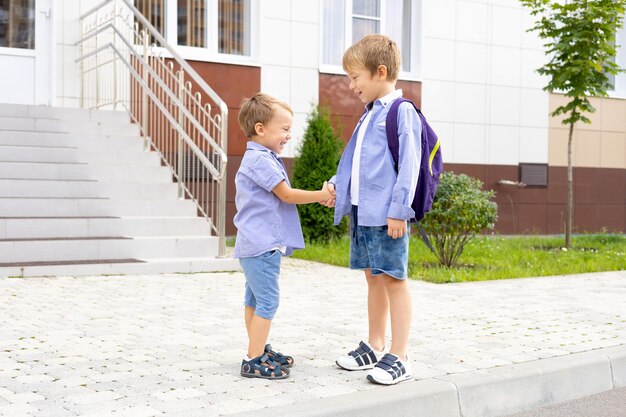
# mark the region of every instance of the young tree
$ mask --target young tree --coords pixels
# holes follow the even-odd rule
[[[433,249],[441,264],[450,267],[455,266],[467,243],[483,230],[494,228],[497,217],[497,204],[491,200],[495,194],[493,190],[482,190],[482,181],[463,174],[457,175],[451,172],[445,172],[441,174],[439,186],[435,195],[432,207],[421,222],[425,231],[433,245]]]
[[[324,181],[328,180],[335,174],[344,144],[331,125],[328,109],[315,107],[307,119],[308,125],[299,150],[299,156],[294,160],[292,185],[296,188],[316,190],[320,188]],[[311,242],[327,242],[345,234],[347,230],[347,224],[345,218],[338,227],[333,226],[334,211],[320,204],[307,204],[298,206],[300,218],[305,239]]]
[[[607,74],[616,74],[621,71],[615,62],[616,48],[615,43],[616,33],[622,25],[626,4],[626,0],[520,0],[523,5],[530,9],[532,15],[538,17],[536,24],[530,31],[536,31],[541,39],[545,40],[546,52],[550,60],[547,64],[538,69],[539,73],[548,77],[549,81],[544,90],[551,92],[562,92],[570,101],[552,112],[551,116],[564,115],[563,125],[569,125],[567,179],[568,183],[565,246],[569,248],[571,243],[573,196],[572,142],[574,127],[577,122],[591,123],[584,113],[596,111],[587,97],[594,96],[607,96],[607,91],[611,86]]]

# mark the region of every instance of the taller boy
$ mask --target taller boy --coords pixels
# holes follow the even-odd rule
[[[409,235],[408,221],[416,215],[411,207],[418,179],[421,156],[421,121],[410,103],[401,103],[398,111],[399,159],[396,168],[388,146],[385,123],[390,104],[403,93],[395,87],[401,65],[400,52],[395,42],[383,35],[368,35],[347,50],[343,57],[343,67],[350,79],[350,88],[366,106],[364,114],[360,119],[339,163],[337,175],[329,181],[335,186],[335,225],[346,215],[350,215],[350,268],[364,270],[368,288],[368,308],[369,330],[368,342],[361,341],[356,349],[336,360],[337,365],[348,370],[370,370],[366,378],[372,382],[389,385],[410,379],[412,375],[408,354],[408,339],[412,313],[412,303],[406,280],[407,276]],[[385,340],[387,318],[391,316],[391,345],[387,351]]]

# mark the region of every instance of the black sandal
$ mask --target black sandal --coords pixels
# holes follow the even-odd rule
[[[279,379],[284,379],[290,376],[290,370],[275,362],[270,361],[266,353],[261,356],[252,359],[248,361],[242,360],[241,370],[240,372],[242,376],[250,378],[260,378],[272,380]]]
[[[286,355],[279,352],[273,351],[271,345],[267,344],[265,347],[265,351],[270,361],[275,362],[284,367],[288,368],[294,366],[295,362],[292,356]]]

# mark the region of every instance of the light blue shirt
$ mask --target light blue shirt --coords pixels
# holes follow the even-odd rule
[[[416,215],[411,207],[419,174],[421,158],[421,121],[410,103],[402,103],[398,109],[399,156],[397,173],[388,144],[386,134],[386,117],[389,110],[389,104],[402,95],[402,90],[397,90],[365,106],[367,110],[360,119],[343,153],[339,163],[337,173],[330,181],[335,184],[336,196],[334,222],[338,225],[343,216],[350,213],[351,205],[350,194],[352,161],[355,149],[357,134],[367,114],[371,112],[371,117],[365,131],[360,157],[359,183],[358,192],[359,197],[358,224],[362,226],[385,226],[388,218],[408,220]]]
[[[296,205],[283,202],[272,191],[283,179],[290,185],[287,173],[281,159],[271,150],[253,141],[248,141],[246,150],[235,178],[236,194],[235,201],[237,212],[234,218],[234,224],[237,229],[234,258],[257,256],[275,248],[286,247],[285,255],[291,255],[294,249],[304,249],[304,241]]]

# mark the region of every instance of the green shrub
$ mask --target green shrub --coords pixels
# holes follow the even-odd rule
[[[465,246],[476,234],[486,229],[493,229],[497,218],[497,204],[490,199],[496,194],[493,190],[481,191],[482,181],[463,174],[459,175],[445,171],[441,176],[440,183],[430,211],[426,215],[421,223],[432,243],[440,263],[449,267],[455,265]]]
[[[327,109],[315,107],[307,119],[308,126],[299,150],[299,156],[294,160],[292,187],[310,190],[317,190],[335,174],[344,144],[332,127]],[[345,217],[340,225],[335,228],[333,221],[334,210],[321,205],[313,203],[314,204],[299,205],[298,209],[305,239],[310,242],[328,242],[347,233],[347,223]]]

